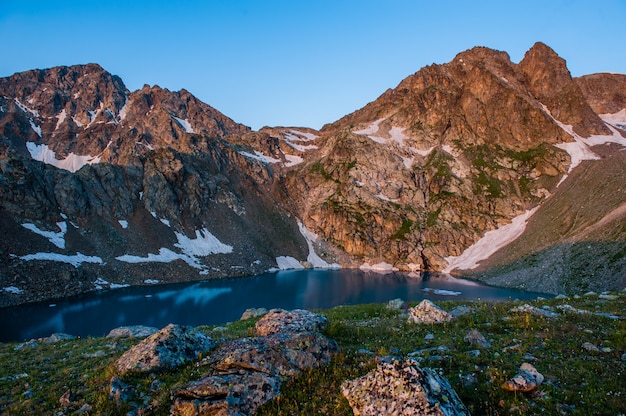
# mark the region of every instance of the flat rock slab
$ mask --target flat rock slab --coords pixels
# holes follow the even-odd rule
[[[369,416],[390,415],[461,415],[465,416],[470,414],[447,380],[429,368],[420,368],[417,362],[410,359],[403,361],[393,359],[380,362],[377,368],[364,376],[354,380],[344,382],[341,387],[342,394],[346,397],[355,415]]]
[[[215,345],[211,338],[194,328],[171,324],[140,342],[122,355],[115,364],[121,374],[131,371],[138,372],[158,371],[177,367],[197,358],[201,354],[211,349]]]
[[[264,336],[274,334],[281,332],[322,332],[328,327],[328,321],[325,316],[305,310],[297,309],[292,311],[288,311],[281,309],[272,309],[262,318],[255,324],[255,335]]]
[[[116,338],[120,337],[129,338],[145,338],[159,331],[159,329],[155,327],[151,327],[142,325],[135,325],[133,326],[125,326],[112,329],[107,335],[106,337],[111,338]]]

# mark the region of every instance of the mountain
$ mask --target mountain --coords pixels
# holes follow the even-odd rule
[[[9,236],[0,243],[0,306],[71,295],[104,287],[174,282],[260,273],[267,270],[295,267],[368,266],[375,269],[444,270],[502,284],[555,293],[623,288],[626,284],[625,194],[622,189],[626,127],[626,75],[600,73],[572,79],[564,60],[546,45],[537,42],[516,65],[505,52],[479,47],[460,53],[450,63],[425,67],[359,110],[317,130],[300,127],[266,127],[256,132],[235,122],[184,90],[175,93],[154,85],[131,93],[120,79],[94,64],[29,71],[0,79],[0,230]]]

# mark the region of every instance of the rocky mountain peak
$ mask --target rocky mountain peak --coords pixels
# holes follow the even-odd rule
[[[568,69],[565,60],[558,55],[550,47],[538,41],[525,55],[519,65],[526,78],[528,88],[533,97],[543,104],[555,119],[567,125],[572,125],[574,132],[583,137],[588,137],[592,135],[608,135],[612,133],[600,118],[591,109],[578,85],[574,82]]]

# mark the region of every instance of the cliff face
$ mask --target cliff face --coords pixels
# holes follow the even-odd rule
[[[424,68],[361,109],[324,128],[321,134],[327,139],[318,157],[291,174],[288,189],[293,189],[306,224],[361,261],[385,261],[404,268],[418,266],[428,269],[441,269],[447,266],[446,257],[458,255],[487,232],[507,223],[514,217],[540,204],[551,195],[570,165],[570,155],[556,145],[575,141],[562,125],[571,125],[575,134],[585,137],[613,133],[590,107],[580,87],[571,77],[564,61],[545,45],[536,43],[519,64],[512,63],[506,53],[479,47],[459,54],[451,63]],[[316,195],[310,199],[298,195]]]
[[[598,74],[572,79],[564,60],[544,44],[537,43],[517,65],[504,53],[479,46],[461,53],[450,63],[425,67],[362,108],[319,130],[277,127],[254,131],[232,120],[184,90],[175,93],[155,86],[129,92],[121,80],[94,64],[29,71],[0,79],[0,229],[11,237],[0,242],[0,287],[17,287],[23,295],[0,293],[1,305],[92,290],[106,282],[121,284],[166,282],[259,273],[291,262],[290,257],[321,267],[333,262],[352,267],[383,262],[405,270],[441,270],[489,231],[498,229],[522,214],[559,198],[578,170],[591,163],[613,160],[626,142],[626,75]],[[549,244],[528,243],[517,255],[498,254],[500,268],[526,254],[558,245],[567,238],[587,239],[596,234],[587,231],[581,238],[554,229]],[[619,207],[620,195],[598,211],[583,209],[576,214],[591,226]],[[594,185],[585,182],[576,194],[581,201]],[[620,222],[601,223],[618,241],[621,234],[611,232]]]

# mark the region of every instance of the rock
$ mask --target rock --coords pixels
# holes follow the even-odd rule
[[[528,313],[533,315],[542,316],[550,318],[561,316],[557,313],[553,312],[535,307],[527,304],[525,304],[511,309],[510,308],[510,312],[524,313]]]
[[[38,339],[39,342],[48,343],[55,343],[60,341],[71,340],[76,339],[76,336],[70,335],[71,334],[59,333],[54,333],[48,337]]]
[[[536,370],[536,369],[532,364],[524,363],[520,367],[518,373],[512,378],[505,382],[502,386],[503,389],[510,391],[514,391],[529,392],[534,390],[544,381],[544,376]]]
[[[489,348],[492,346],[479,331],[475,330],[471,330],[464,338],[464,340],[473,346],[476,346],[480,348]]]
[[[460,305],[456,307],[449,311],[450,315],[456,317],[464,315],[471,313],[471,309],[468,306],[464,305]]]
[[[615,300],[619,299],[619,296],[606,293],[603,293],[598,296],[599,299],[610,300]]]
[[[129,371],[138,372],[158,371],[177,367],[197,358],[200,354],[210,350],[214,345],[212,339],[196,329],[171,324],[142,341],[123,354],[115,363],[118,370],[123,374]]]
[[[240,319],[241,320],[245,320],[257,317],[264,315],[268,313],[267,309],[263,308],[250,308],[246,310],[245,310],[242,315]]]
[[[621,357],[622,362],[623,361],[626,361],[626,353],[623,353]]]
[[[244,415],[253,414],[260,405],[278,395],[281,383],[280,378],[260,372],[247,372],[243,374],[231,374],[206,377],[190,383],[183,388],[174,392],[174,403],[170,414],[183,416],[192,415]]]
[[[106,337],[111,338],[123,337],[130,338],[145,338],[158,332],[158,328],[140,325],[135,325],[133,326],[126,326],[120,327],[113,329],[108,333]]]
[[[428,300],[424,300],[413,308],[410,308],[408,312],[408,319],[410,323],[439,323],[451,321],[454,317]]]
[[[428,334],[424,337],[424,340],[429,341],[434,340],[435,338],[434,334],[430,333]]]
[[[480,350],[470,350],[472,351],[468,351],[467,353],[471,358],[475,358],[479,356],[480,356],[481,353]]]
[[[399,298],[398,298],[390,300],[387,304],[387,309],[396,310],[401,310],[404,305],[405,302],[401,299]]]
[[[203,363],[211,366],[210,372],[200,379],[191,382],[175,391],[172,396],[174,403],[170,412],[175,415],[197,415],[214,414],[235,415],[252,414],[262,404],[280,393],[280,386],[284,378],[294,376],[304,369],[315,367],[329,363],[333,353],[339,351],[337,343],[318,332],[326,326],[326,318],[321,315],[301,310],[289,312],[282,310],[272,310],[257,323],[256,331],[265,334],[257,337],[237,339],[220,345]]]
[[[263,336],[283,332],[301,332],[305,331],[312,332],[320,332],[326,329],[328,321],[325,316],[308,311],[299,309],[291,311],[287,311],[280,309],[272,309],[262,318],[255,324],[254,331],[256,335]]]
[[[582,348],[588,351],[593,352],[600,352],[601,350],[596,345],[589,342],[586,342],[582,344]]]
[[[383,362],[378,364],[377,368],[364,376],[354,380],[344,382],[341,386],[341,392],[348,401],[355,415],[369,416],[390,415],[469,415],[468,411],[446,379],[440,376],[433,370],[419,367],[416,361],[409,359],[402,362],[396,359],[389,362]]]
[[[62,407],[66,407],[70,405],[73,400],[73,395],[71,389],[69,389],[59,398],[59,402]]]
[[[114,401],[119,406],[129,400],[133,393],[133,390],[131,386],[123,382],[118,376],[113,376],[110,382],[109,393],[109,398]]]
[[[459,379],[463,387],[470,387],[478,383],[478,379],[476,378],[475,374],[465,374],[463,375],[459,375]]]

